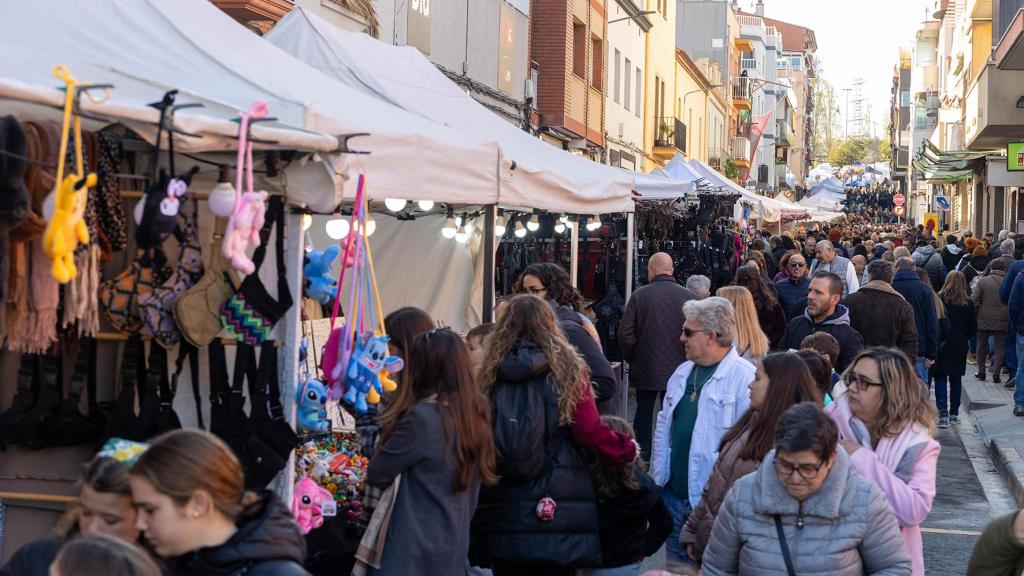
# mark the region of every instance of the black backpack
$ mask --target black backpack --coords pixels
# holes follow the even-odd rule
[[[492,415],[495,445],[499,456],[497,474],[505,480],[516,482],[530,481],[540,476],[545,470],[550,460],[546,450],[546,401],[543,387],[550,387],[550,373],[542,384],[535,380],[513,383],[497,382],[492,391]]]

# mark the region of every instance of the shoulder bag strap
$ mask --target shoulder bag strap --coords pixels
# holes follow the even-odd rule
[[[266,341],[262,344],[258,367],[251,357],[249,368],[255,370],[255,376],[251,370],[247,370],[249,396],[250,394],[250,408],[249,415],[251,419],[265,421],[269,420],[267,388],[267,372],[272,360],[276,360],[276,350],[273,346],[273,341],[268,341],[272,345],[268,346]]]
[[[788,576],[796,576],[796,574],[787,542],[784,531],[781,518],[779,515],[774,515],[774,520],[784,561],[786,565]]]
[[[186,340],[181,341],[176,362],[175,372],[171,381],[171,385],[172,397],[176,394],[179,378],[183,370],[186,358],[189,362],[191,385],[196,406],[197,420],[197,426],[201,429],[205,429],[203,422],[199,377],[198,349]],[[211,381],[211,389],[213,384]]]
[[[284,247],[285,227],[285,214],[283,197],[279,196],[272,196],[270,200],[270,212],[277,224],[276,228],[275,251],[277,269],[278,289],[277,300],[283,307],[290,307],[293,303],[286,272]]]
[[[208,364],[210,383],[210,397],[211,405],[215,405],[219,406],[225,403],[230,392],[230,388],[226,385],[228,376],[225,352],[223,345],[219,338],[215,338],[208,346]],[[193,387],[195,389],[195,383]]]
[[[281,395],[279,383],[278,361],[277,354],[276,341],[268,340],[263,343],[263,348],[261,354],[261,372],[266,380],[266,392],[268,395],[269,406],[271,417],[275,420],[284,420],[284,415],[281,400]]]
[[[274,206],[275,208],[275,199],[279,199],[279,196],[270,195],[264,218],[264,223],[259,232],[260,244],[254,252],[252,260],[255,267],[254,275],[258,273],[265,257],[267,244],[274,225],[275,217]]]

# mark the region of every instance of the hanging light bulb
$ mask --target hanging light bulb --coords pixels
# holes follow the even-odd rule
[[[554,231],[559,234],[561,234],[565,232],[566,228],[566,224],[562,221],[558,221],[555,225],[554,227]]]
[[[228,217],[234,212],[237,194],[235,188],[228,179],[229,173],[229,167],[223,164],[220,168],[218,182],[208,195],[207,201],[209,209],[215,216],[222,217]]]
[[[453,211],[451,207],[449,207],[447,213],[447,217],[444,225],[441,230],[441,233],[444,238],[449,239],[454,238],[457,232],[457,227],[453,215]]]
[[[495,221],[494,231],[496,236],[501,237],[505,235],[506,229],[506,220],[504,215],[500,210]]]
[[[407,203],[407,201],[403,199],[390,198],[386,198],[384,201],[385,207],[389,210],[393,212],[398,212],[404,209]]]
[[[312,216],[309,214],[302,214],[302,229],[304,232],[309,230],[312,224]]]
[[[329,237],[335,240],[340,240],[346,237],[350,231],[350,226],[349,221],[342,218],[336,218],[327,221],[325,225],[325,231]]]
[[[526,227],[529,231],[533,232],[538,230],[540,226],[538,214],[534,213],[530,218],[526,225]]]
[[[376,223],[372,213],[367,215],[366,226],[366,233],[367,237],[372,236],[375,231],[376,227]]]
[[[570,222],[570,218],[568,214],[564,214],[559,217],[559,221],[563,223],[567,224]]]
[[[470,232],[467,231],[467,224],[464,218],[462,225],[458,229],[454,238],[458,244],[463,244],[467,243],[470,237]]]
[[[523,224],[521,220],[516,220],[515,224],[514,235],[519,238],[522,238],[526,236],[527,231]]]
[[[475,224],[473,218],[468,217],[466,213],[463,213],[462,218],[462,223],[468,235],[472,235],[472,234],[475,229]]]
[[[421,200],[417,203],[420,210],[424,211],[428,211],[434,209],[435,202],[431,200]]]
[[[586,228],[589,231],[595,231],[602,227],[601,219],[599,214],[595,214],[589,222],[587,223]]]

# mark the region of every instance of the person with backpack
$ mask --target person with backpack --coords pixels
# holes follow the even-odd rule
[[[917,268],[925,270],[928,274],[933,290],[937,292],[942,288],[946,274],[945,265],[941,255],[930,242],[924,239],[920,239],[917,243],[917,247],[912,256]]]
[[[554,310],[543,300],[535,296],[521,295],[510,298],[488,341],[487,350],[477,378],[483,392],[491,399],[494,440],[498,455],[498,484],[482,487],[471,528],[469,557],[472,564],[492,568],[495,576],[524,575],[571,575],[579,567],[598,567],[602,562],[596,490],[589,466],[591,457],[624,464],[635,460],[638,448],[630,436],[612,431],[599,417],[585,363],[562,334]]]

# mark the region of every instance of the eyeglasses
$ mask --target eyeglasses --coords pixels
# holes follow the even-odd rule
[[[704,329],[692,329],[684,327],[683,330],[684,335],[688,338],[692,338],[695,334],[705,332],[710,332],[710,330]]]
[[[846,383],[848,388],[852,388],[855,386],[860,390],[866,390],[872,386],[883,387],[883,383],[869,381],[861,375],[851,372],[846,378]]]
[[[793,464],[784,460],[779,459],[777,455],[774,459],[774,465],[777,472],[785,478],[790,477],[795,470],[800,477],[806,480],[813,479],[818,473],[824,464],[824,460],[816,465],[808,464]]]
[[[790,262],[788,267],[795,268],[802,268],[806,266],[806,263],[800,262]]]

